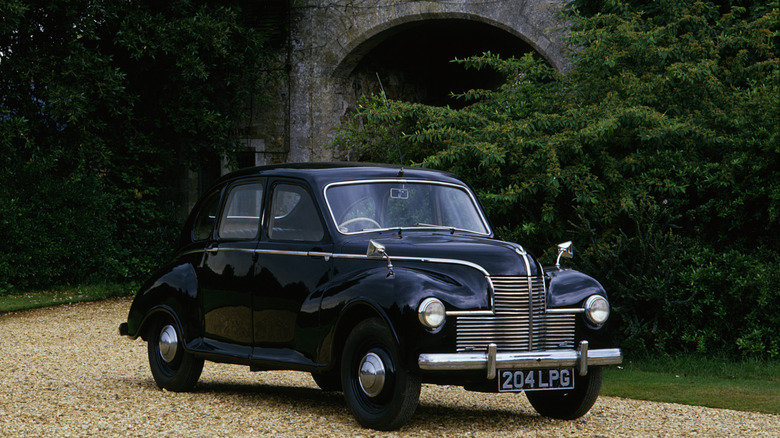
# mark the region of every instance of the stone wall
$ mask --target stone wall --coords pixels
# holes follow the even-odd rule
[[[284,162],[326,161],[333,159],[333,151],[326,148],[334,137],[336,129],[354,107],[360,93],[372,91],[367,84],[373,78],[356,68],[370,55],[382,60],[382,43],[403,33],[422,32],[430,23],[445,22],[456,27],[461,23],[465,32],[477,25],[498,29],[509,43],[538,53],[558,70],[565,71],[568,67],[561,37],[566,25],[559,13],[567,2],[558,0],[458,0],[436,1],[401,0],[300,0],[293,4],[289,26],[289,39],[286,51],[269,70],[277,72],[276,79],[271,85],[270,102],[258,102],[247,124],[247,146],[257,153],[257,164]],[[396,82],[404,80],[396,75]]]

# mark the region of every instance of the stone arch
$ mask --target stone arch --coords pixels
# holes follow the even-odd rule
[[[424,0],[298,0],[292,10],[290,24],[289,45],[285,63],[288,69],[284,86],[278,93],[286,101],[283,114],[284,120],[280,121],[273,110],[263,114],[253,125],[262,136],[264,151],[287,150],[286,159],[292,161],[330,160],[334,156],[325,146],[330,144],[343,118],[347,116],[355,94],[350,88],[349,76],[361,60],[379,44],[396,34],[421,23],[449,20],[480,23],[502,31],[527,45],[560,71],[567,71],[566,47],[562,38],[566,24],[560,13],[569,0],[448,0],[444,1]],[[279,145],[276,139],[284,138],[285,145]]]
[[[412,24],[443,20],[459,20],[480,22],[504,31],[515,38],[527,44],[553,67],[560,71],[566,70],[568,65],[559,47],[550,44],[549,38],[541,37],[542,33],[537,29],[532,32],[524,32],[503,22],[496,21],[490,18],[469,13],[457,12],[448,12],[446,13],[434,13],[397,17],[391,20],[380,23],[373,27],[365,30],[358,36],[350,41],[347,46],[335,48],[334,51],[338,60],[329,73],[334,79],[345,79],[360,61],[367,54],[388,37],[402,31]]]

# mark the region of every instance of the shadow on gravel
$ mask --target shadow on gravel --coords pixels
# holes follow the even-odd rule
[[[264,384],[242,384],[215,382],[199,383],[193,392],[203,394],[210,394],[222,398],[236,397],[263,402],[284,403],[293,404],[298,408],[307,406],[313,409],[317,409],[338,407],[346,409],[342,394],[338,392],[327,392],[313,388],[280,386]]]
[[[484,433],[513,432],[519,427],[527,427],[534,424],[548,424],[553,420],[518,410],[490,409],[475,407],[459,407],[447,406],[429,403],[419,405],[414,416],[404,429],[409,428],[413,430],[434,430],[439,429],[469,431],[479,431]]]
[[[353,421],[341,392],[326,392],[316,388],[283,386],[263,384],[242,384],[222,382],[204,382],[199,384],[192,393],[215,398],[223,402],[244,406],[249,405],[257,407],[265,406],[283,409],[294,409],[303,414],[308,413],[313,417],[334,417],[347,422]],[[421,401],[414,416],[402,431],[422,431],[451,430],[490,432],[511,432],[523,427],[547,425],[555,421],[520,409],[495,409],[475,407],[455,406]],[[144,386],[148,383],[150,390],[158,390],[153,381],[149,380]]]

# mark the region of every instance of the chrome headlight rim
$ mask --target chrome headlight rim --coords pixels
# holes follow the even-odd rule
[[[586,300],[584,306],[586,319],[592,324],[596,326],[600,326],[607,322],[610,315],[610,306],[608,300],[604,297],[600,295],[593,295]]]
[[[423,300],[418,307],[418,318],[423,326],[430,330],[436,330],[443,326],[446,319],[446,310],[442,301],[434,297],[430,297]]]

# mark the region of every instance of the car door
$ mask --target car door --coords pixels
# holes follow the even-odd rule
[[[332,244],[316,202],[309,191],[303,184],[286,180],[278,180],[272,184],[265,227],[265,238],[259,243],[256,270],[258,285],[253,299],[255,356],[257,360],[270,359],[288,354],[278,349],[291,349],[302,353],[306,329],[317,325],[316,314],[320,300],[310,299],[315,290],[330,278]]]
[[[206,248],[199,278],[203,313],[204,341],[213,352],[236,358],[238,362],[247,362],[251,354],[252,342],[252,295],[254,284],[254,266],[256,258],[255,251],[260,234],[261,213],[264,199],[264,184],[262,180],[251,180],[235,183],[227,188],[215,231],[214,238]]]

